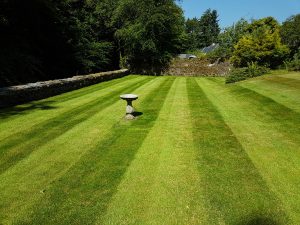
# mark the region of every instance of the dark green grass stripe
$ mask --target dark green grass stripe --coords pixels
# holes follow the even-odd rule
[[[221,218],[228,224],[253,224],[250,222],[257,221],[255,224],[285,224],[287,219],[279,201],[269,189],[258,171],[231,130],[227,125],[215,107],[208,99],[205,94],[194,79],[188,79],[187,84],[188,96],[191,114],[193,121],[193,132],[195,143],[199,151],[199,171],[204,177],[203,179],[205,196],[208,202],[208,211],[213,225],[218,223],[217,217]]]
[[[271,83],[287,86],[291,88],[295,88],[299,90],[300,88],[300,80],[295,79],[291,78],[284,77],[278,76],[271,76],[269,77],[265,77],[265,79],[264,80]]]
[[[114,80],[113,81],[105,82],[84,88],[66,93],[56,96],[48,98],[43,100],[35,101],[19,106],[11,107],[3,109],[0,109],[0,120],[2,123],[6,121],[11,121],[12,118],[15,118],[21,115],[22,116],[26,114],[31,113],[35,111],[40,110],[55,109],[57,104],[58,103],[62,103],[79,98],[79,97],[83,97],[94,92],[98,92],[108,88],[114,88],[114,86],[119,85],[130,80],[132,80],[137,77],[131,76],[127,76],[127,77]]]
[[[287,139],[292,140],[300,145],[300,113],[292,109],[285,106],[278,102],[251,89],[234,84],[229,86],[225,87],[235,98],[240,100],[241,104],[249,105],[249,110],[255,112],[257,118],[261,118],[266,124],[269,124],[276,129],[286,136]],[[224,84],[222,81],[215,79],[209,79],[218,85],[224,88]]]
[[[127,91],[131,92],[142,85],[153,79],[147,77],[141,81],[110,92],[105,96],[64,113],[56,117],[38,125],[33,127],[29,132],[22,132],[18,133],[11,137],[3,141],[0,146],[0,174],[21,160],[35,150],[44,145],[68,131],[78,124],[83,122],[112,104],[119,100],[119,94]]]
[[[119,184],[127,168],[155,122],[158,115],[173,82],[175,78],[163,78],[164,82],[143,99],[140,108],[144,114],[135,121],[127,121],[121,120],[113,129],[105,140],[87,154],[62,177],[53,184],[46,192],[45,196],[40,203],[36,205],[32,217],[25,221],[19,222],[19,224],[94,224],[95,221],[101,219],[105,215],[107,207]]]

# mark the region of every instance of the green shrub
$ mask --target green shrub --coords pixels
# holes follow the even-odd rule
[[[299,52],[295,54],[292,60],[286,61],[284,63],[286,69],[290,71],[300,71],[300,50]]]
[[[231,63],[236,67],[246,67],[248,62],[252,61],[257,62],[260,66],[267,65],[273,68],[277,68],[289,54],[289,49],[286,45],[282,44],[280,34],[280,25],[275,19],[271,17],[267,17],[256,21],[249,25],[247,33],[239,39],[238,43],[235,45],[233,55],[231,58]]]
[[[235,70],[234,68],[226,78],[225,83],[233,83],[247,79],[248,74],[247,72],[247,68],[235,68]]]
[[[260,66],[256,63],[253,62],[249,63],[248,62],[248,67],[242,68],[237,68],[233,69],[227,77],[225,83],[233,83],[255,77],[260,76],[269,72],[269,69],[266,67]]]

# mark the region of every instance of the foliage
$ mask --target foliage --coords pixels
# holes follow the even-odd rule
[[[226,83],[233,83],[255,77],[260,76],[268,72],[269,72],[269,70],[268,68],[263,66],[259,66],[257,63],[251,62],[252,63],[248,63],[248,67],[242,68],[234,68],[226,78],[225,84]]]
[[[272,68],[274,68],[281,64],[285,58],[289,54],[289,50],[287,46],[282,44],[279,32],[279,24],[275,19],[271,17],[267,17],[259,20],[254,21],[248,26],[246,35],[242,36],[234,48],[233,56],[231,57],[231,61],[235,67],[245,67],[248,62],[256,62],[260,65],[265,66],[269,66]]]
[[[299,14],[289,17],[285,22],[284,21],[282,25],[280,35],[281,33],[282,40],[284,44],[288,45],[291,50],[291,53],[294,54],[298,51],[300,50],[300,14]]]
[[[185,23],[185,30],[187,34],[187,39],[186,48],[189,50],[196,50],[200,48],[199,45],[200,41],[199,40],[200,29],[199,24],[199,20],[196,18],[190,19],[188,18]]]
[[[149,68],[149,74],[156,66],[161,67],[166,66],[173,55],[179,53],[185,39],[184,30],[184,22],[182,10],[171,0],[159,1],[155,0],[151,1],[107,0],[66,0],[62,1],[48,0],[8,1],[0,1],[0,29],[1,33],[0,40],[0,86],[60,78],[68,76],[115,69],[129,65],[134,71],[138,67]]]
[[[58,78],[66,76],[74,75],[78,73],[87,73],[97,71],[102,71],[117,68],[114,62],[117,59],[113,53],[114,47],[113,30],[109,30],[107,24],[102,23],[104,18],[109,17],[109,13],[105,14],[103,12],[105,2],[110,2],[109,0],[101,1],[92,0],[88,1],[76,0],[54,1],[56,0],[29,0],[27,1],[1,1],[0,24],[1,35],[0,38],[0,46],[1,50],[0,55],[0,86]]]
[[[239,39],[246,33],[246,30],[249,24],[244,18],[241,19],[231,26],[225,28],[223,32],[219,34],[218,39],[219,46],[216,50],[211,53],[210,52],[210,57],[216,58],[220,58],[223,60],[229,59],[233,54],[234,50],[234,46],[238,43]]]
[[[292,71],[300,71],[300,50],[299,52],[295,54],[293,58],[290,60],[284,61],[284,64],[287,70]]]
[[[220,28],[218,22],[218,15],[216,10],[207,9],[201,17],[199,21],[200,32],[199,37],[199,47],[205,47],[217,42],[219,33],[220,33]]]
[[[184,20],[182,10],[175,4],[173,0],[166,0],[162,1],[152,0],[151,1],[147,0],[138,1],[132,0],[121,0],[115,12],[113,20],[118,29],[116,33],[116,37],[120,45],[121,54],[127,57],[127,63],[132,71],[142,73],[159,74],[170,61],[172,57],[180,52],[182,40],[184,39]]]
[[[216,10],[207,9],[203,14],[200,19],[196,18],[186,20],[185,27],[188,41],[187,45],[187,49],[192,50],[201,49],[204,47],[211,45],[213,43],[217,42],[218,36],[220,32],[220,30],[218,22],[218,15]]]

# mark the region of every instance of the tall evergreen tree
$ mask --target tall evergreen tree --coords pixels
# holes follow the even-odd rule
[[[204,47],[211,45],[212,43],[216,43],[218,40],[218,36],[220,32],[220,28],[218,22],[218,15],[216,10],[207,9],[203,14],[200,19],[195,18],[191,19],[187,19],[185,23],[185,27],[187,35],[188,40],[187,49],[192,50],[201,49]]]
[[[205,47],[217,42],[219,33],[220,33],[220,28],[218,22],[218,15],[216,10],[213,10],[210,9],[206,10],[199,20],[199,26],[200,30],[199,37],[199,42],[198,44],[199,48]]]
[[[194,19],[187,19],[185,25],[185,27],[187,35],[187,49],[190,50],[194,50],[198,48],[199,46],[199,37],[200,31],[199,20],[196,18],[192,18]]]

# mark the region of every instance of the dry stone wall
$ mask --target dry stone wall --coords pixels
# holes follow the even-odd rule
[[[183,76],[202,76],[209,77],[222,76],[226,76],[230,70],[230,65],[228,62],[224,62],[218,63],[220,62],[212,63],[206,59],[200,59],[196,58],[198,59],[177,59],[173,60],[169,67],[167,71],[164,72],[164,75]]]
[[[121,70],[107,72],[97,73],[88,75],[84,75],[76,76],[69,78],[54,80],[32,83],[22,85],[0,88],[0,108],[11,106],[35,100],[41,99],[60,94],[66,92],[84,87],[106,81],[114,79],[123,77],[129,74],[129,71],[125,69]]]

